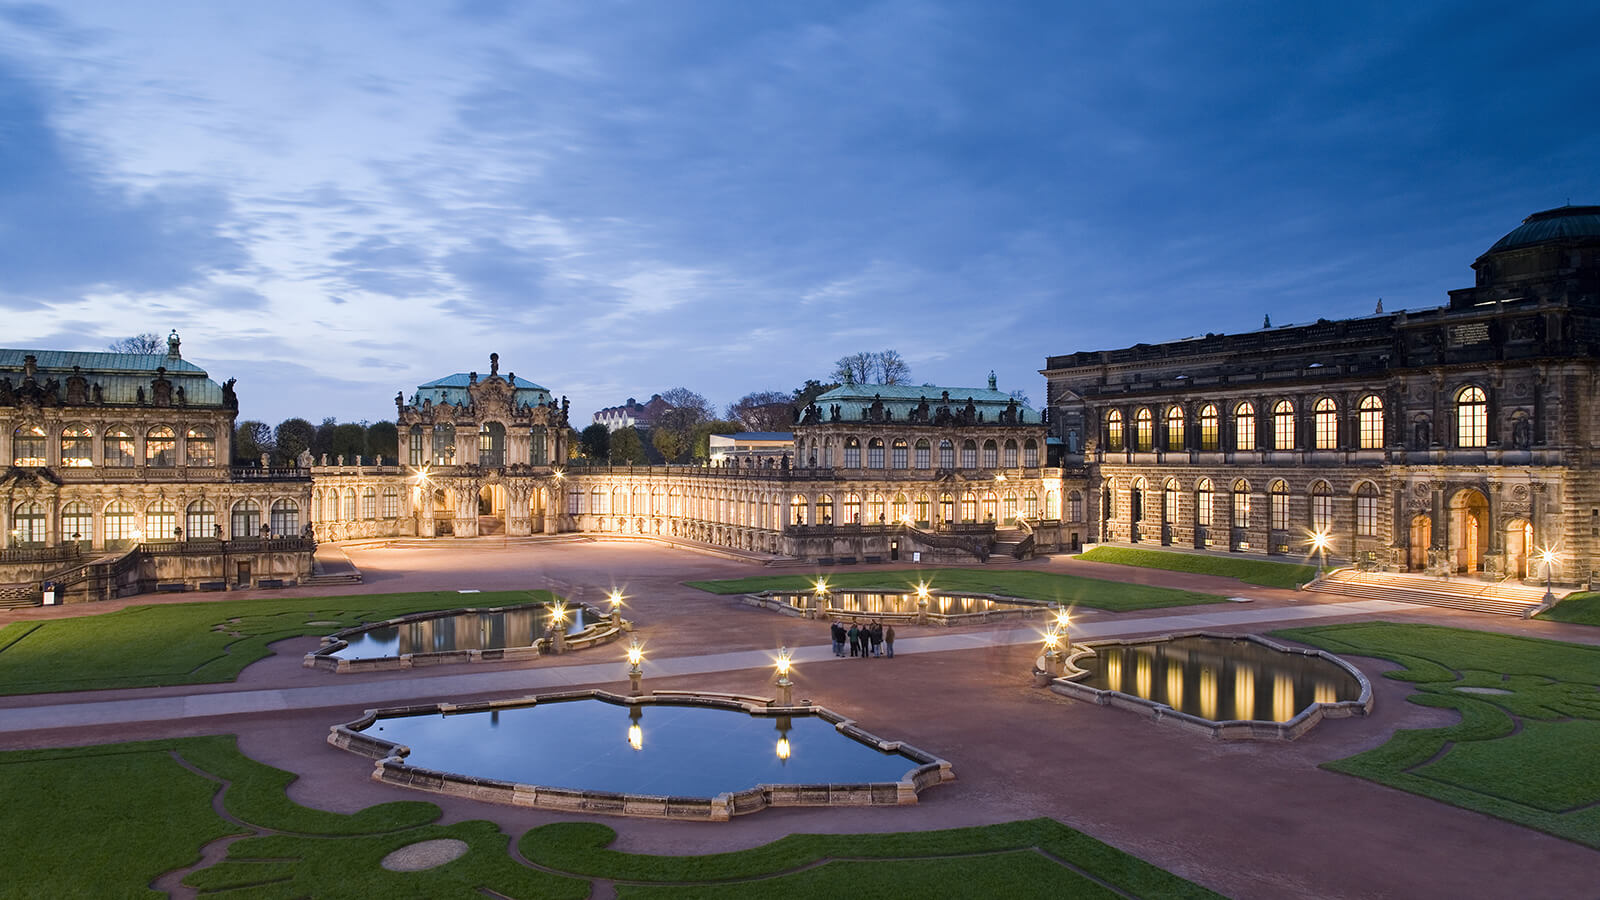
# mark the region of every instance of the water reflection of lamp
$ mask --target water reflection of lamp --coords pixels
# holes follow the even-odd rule
[[[627,742],[634,751],[642,751],[643,740],[642,729],[640,722],[642,715],[642,707],[636,704],[631,706],[629,712],[630,724],[627,730]]]
[[[788,677],[791,664],[791,654],[786,646],[780,648],[775,665],[778,676],[776,684],[781,690],[781,705],[787,707],[792,706],[792,688],[793,684]]]
[[[791,755],[791,746],[786,734],[792,728],[791,718],[787,716],[778,716],[776,728],[780,736],[776,745],[776,754],[782,764],[786,764]]]
[[[636,638],[630,642],[626,652],[626,657],[629,664],[628,676],[630,681],[630,691],[633,696],[639,696],[642,692],[641,686],[642,674],[641,664],[642,660],[642,647]]]

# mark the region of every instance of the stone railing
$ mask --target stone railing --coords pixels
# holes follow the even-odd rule
[[[28,547],[0,550],[0,564],[32,564],[74,561],[82,558],[84,554],[80,546],[75,543],[69,543],[61,546],[51,547]]]
[[[240,482],[271,482],[294,481],[310,481],[312,476],[310,469],[293,466],[283,467],[234,466],[229,469],[231,481]]]

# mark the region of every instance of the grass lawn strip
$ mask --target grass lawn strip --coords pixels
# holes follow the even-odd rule
[[[1410,703],[1458,711],[1461,722],[1442,728],[1401,731],[1377,748],[1324,766],[1511,821],[1600,849],[1600,775],[1593,766],[1593,748],[1600,744],[1600,648],[1539,639],[1433,626],[1377,622],[1292,629],[1276,634],[1338,653],[1390,659],[1406,667],[1387,676],[1416,684]],[[1460,688],[1487,689],[1506,693],[1463,692]]]
[[[1585,592],[1570,595],[1550,609],[1538,614],[1537,619],[1576,624],[1600,626],[1600,592]]]
[[[553,599],[550,591],[495,591],[465,596],[452,591],[294,599],[282,598],[134,606],[115,612],[78,618],[12,624],[0,629],[0,695],[206,683],[233,681],[245,666],[269,655],[268,645],[288,637],[329,634],[340,629],[409,613],[465,607],[493,607]]]
[[[759,576],[730,580],[685,582],[688,586],[722,595],[751,593],[768,590],[811,591],[817,577],[824,577],[830,590],[864,588],[911,591],[921,581],[940,591],[986,593],[1114,611],[1123,611],[1222,602],[1227,598],[1217,595],[1029,570],[1000,571],[989,569],[941,569],[856,572],[830,572],[823,575],[793,575]]]
[[[523,858],[552,870],[615,880],[619,896],[657,897],[750,895],[754,889],[764,895],[831,896],[847,885],[850,896],[1116,896],[1117,891],[1137,897],[1216,897],[1205,889],[1047,818],[990,826],[892,834],[842,835],[794,834],[760,847],[730,853],[677,857],[624,853],[607,849],[616,832],[598,823],[557,823],[528,831],[518,844]],[[1015,883],[1002,873],[1027,871],[1026,885]]]
[[[1229,557],[1116,547],[1097,547],[1073,558],[1087,561],[1234,578],[1247,583],[1273,587],[1292,589],[1317,578],[1317,565],[1284,563]]]

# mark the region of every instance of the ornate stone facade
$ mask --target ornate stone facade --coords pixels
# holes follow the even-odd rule
[[[1477,285],[1452,292],[1449,306],[1250,332],[1052,357],[1044,370],[1054,427],[1068,449],[1067,464],[1084,464],[1081,486],[1102,539],[1303,556],[1313,533],[1326,534],[1336,555],[1399,569],[1544,578],[1537,549],[1557,551],[1556,578],[1571,583],[1589,577],[1600,541],[1600,483],[1594,467],[1600,373],[1600,207],[1567,207],[1534,215],[1476,260]]]

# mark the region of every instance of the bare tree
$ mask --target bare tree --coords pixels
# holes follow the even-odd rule
[[[662,392],[660,397],[677,411],[684,411],[684,417],[690,420],[690,424],[711,419],[714,415],[714,410],[710,403],[704,396],[685,387],[674,387]]]
[[[728,406],[725,419],[740,422],[746,430],[757,432],[784,431],[793,425],[793,409],[790,395],[780,391],[756,391],[748,394]]]
[[[1031,401],[1026,391],[1022,389],[1017,389],[1010,392],[1009,396],[1016,401],[1019,405],[1031,407]]]
[[[857,384],[882,384],[891,385],[908,383],[910,379],[910,367],[895,349],[888,349],[878,352],[860,352],[839,358],[830,376],[835,381]]]
[[[895,349],[887,349],[873,355],[876,359],[878,374],[881,379],[880,383],[887,385],[896,385],[906,383],[910,380],[910,367]]]
[[[158,333],[142,333],[114,341],[108,347],[109,351],[117,353],[136,354],[148,355],[166,352],[166,343]]]

